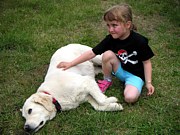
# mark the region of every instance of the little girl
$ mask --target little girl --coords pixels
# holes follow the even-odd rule
[[[151,49],[148,44],[148,39],[145,37],[139,34],[134,31],[135,28],[132,22],[132,12],[130,7],[126,4],[121,4],[123,5],[118,5],[111,8],[105,12],[104,17],[104,21],[106,22],[109,33],[100,43],[91,50],[87,51],[77,58],[70,62],[62,62],[58,64],[57,68],[64,68],[64,70],[93,58],[97,55],[103,54],[102,59],[102,67],[104,76],[104,80],[98,80],[98,84],[102,92],[105,92],[107,88],[112,85],[112,74],[114,75],[125,84],[124,94],[124,98],[127,103],[133,103],[137,101],[140,95],[142,88],[145,82],[148,91],[146,95],[152,95],[154,92],[154,88],[151,82],[152,80],[152,66],[150,60],[154,55]]]

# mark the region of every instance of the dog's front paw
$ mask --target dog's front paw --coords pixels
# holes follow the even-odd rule
[[[123,106],[122,105],[118,103],[118,107],[117,105],[118,110],[123,110]]]
[[[123,108],[121,104],[119,103],[110,103],[111,109],[111,111],[119,111],[123,110]]]
[[[115,97],[108,97],[105,102],[108,103],[117,103],[118,101],[119,100]]]

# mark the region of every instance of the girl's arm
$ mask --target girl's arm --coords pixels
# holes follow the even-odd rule
[[[150,59],[149,60],[143,61],[144,71],[145,77],[145,81],[146,87],[148,90],[147,96],[148,95],[152,95],[154,92],[154,88],[152,84],[152,65]]]
[[[56,66],[59,68],[63,68],[65,70],[78,64],[82,63],[95,57],[96,56],[92,50],[90,50],[83,53],[83,54],[73,60],[74,61],[68,62],[61,62]]]

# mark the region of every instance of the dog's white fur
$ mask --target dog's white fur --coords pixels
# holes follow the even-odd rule
[[[95,80],[95,74],[100,72],[98,65],[101,65],[101,56],[97,56],[91,60],[78,65],[66,70],[61,69],[57,68],[58,63],[62,61],[71,61],[80,55],[84,52],[91,49],[90,47],[78,44],[70,44],[57,50],[54,54],[51,59],[49,68],[44,81],[38,89],[36,93],[30,96],[25,102],[22,109],[22,115],[26,120],[24,128],[28,131],[37,131],[45,124],[47,120],[50,120],[55,117],[57,111],[52,101],[53,97],[59,102],[62,108],[62,111],[69,110],[78,107],[82,103],[87,101],[93,106],[95,110],[104,111],[117,111],[123,109],[121,104],[117,103],[117,98],[113,97],[106,97],[100,90]],[[44,91],[49,93],[50,95],[43,93]]]

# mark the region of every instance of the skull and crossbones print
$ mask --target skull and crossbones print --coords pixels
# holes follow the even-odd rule
[[[127,64],[125,63],[130,62],[132,64],[137,64],[138,62],[138,60],[130,60],[129,58],[133,56],[136,56],[138,54],[136,53],[138,52],[134,51],[130,54],[128,55],[127,51],[122,49],[120,50],[119,50],[117,55],[124,64]]]

